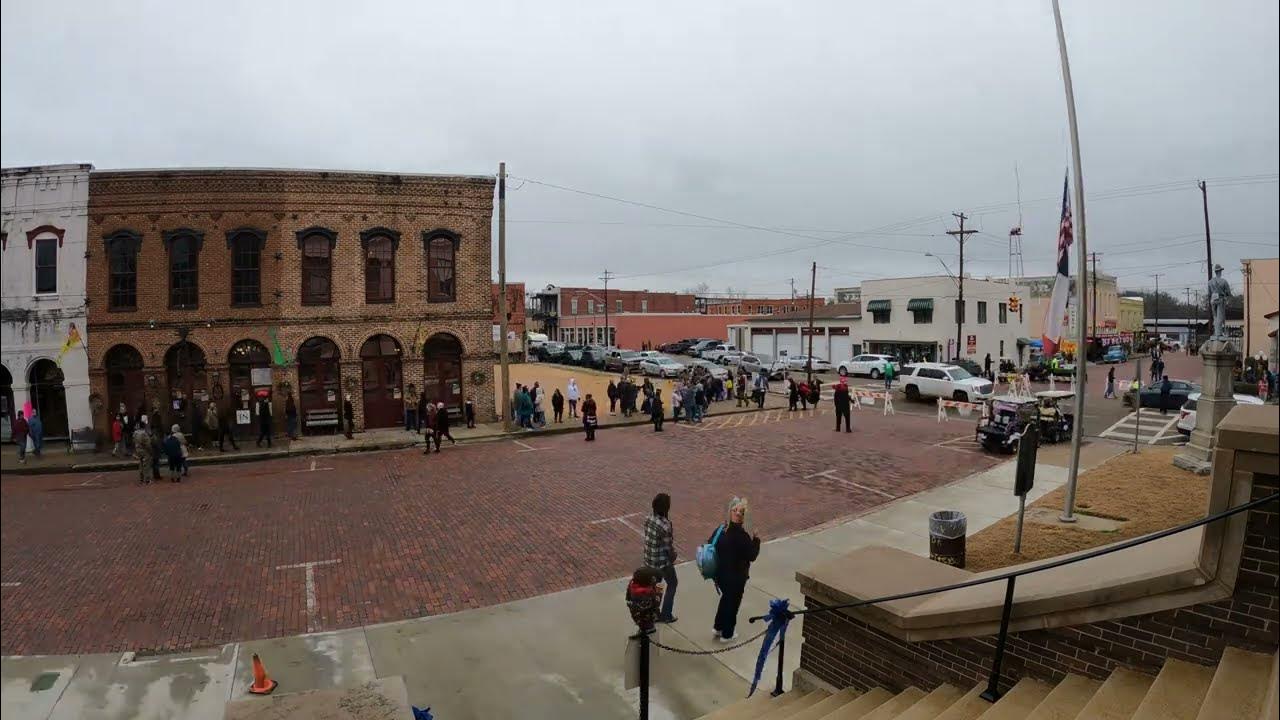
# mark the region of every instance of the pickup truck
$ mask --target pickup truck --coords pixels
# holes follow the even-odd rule
[[[708,347],[702,350],[700,357],[705,360],[713,362],[719,362],[720,358],[727,353],[732,352],[737,352],[737,348],[731,344],[720,343]]]

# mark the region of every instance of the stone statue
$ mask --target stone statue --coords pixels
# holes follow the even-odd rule
[[[1227,339],[1226,326],[1226,308],[1231,296],[1231,289],[1226,279],[1222,277],[1223,266],[1219,265],[1214,265],[1215,276],[1209,280],[1208,287],[1213,322],[1211,339],[1222,340]]]

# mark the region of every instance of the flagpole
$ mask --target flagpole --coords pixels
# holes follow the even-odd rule
[[[1059,519],[1064,522],[1073,523],[1076,519],[1073,513],[1079,467],[1079,459],[1083,432],[1085,384],[1087,362],[1086,341],[1088,306],[1082,300],[1085,286],[1084,270],[1087,260],[1085,207],[1079,137],[1073,88],[1060,9],[1058,0],[1052,0],[1067,105],[1073,164],[1074,181],[1073,195],[1078,216],[1077,233],[1078,257],[1076,286],[1077,292],[1076,393],[1074,400],[1074,417],[1072,430],[1070,456],[1063,514]]]

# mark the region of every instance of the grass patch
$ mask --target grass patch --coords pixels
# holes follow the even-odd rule
[[[1065,524],[1050,525],[1027,522],[1024,527],[1021,554],[1015,555],[1012,551],[1017,516],[1008,517],[968,538],[966,552],[966,569],[976,573],[1079,551],[1151,533],[1202,517],[1207,513],[1209,478],[1174,467],[1171,460],[1180,448],[1151,446],[1138,453],[1120,455],[1080,475],[1077,487],[1077,513],[1126,522],[1120,529],[1108,531],[1088,530]],[[1061,509],[1065,499],[1065,489],[1059,488],[1027,506]]]

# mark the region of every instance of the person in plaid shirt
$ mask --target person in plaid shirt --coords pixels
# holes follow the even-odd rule
[[[675,567],[676,554],[673,527],[669,517],[671,498],[667,493],[660,493],[653,498],[652,505],[653,513],[646,519],[644,531],[644,564],[660,572],[666,585],[658,621],[664,623],[673,623],[678,619],[672,615],[675,592],[678,583]]]

